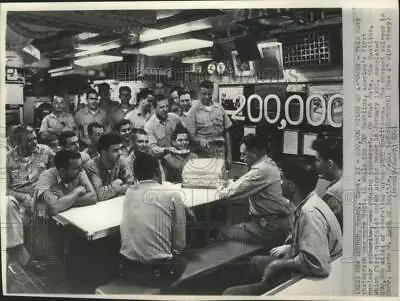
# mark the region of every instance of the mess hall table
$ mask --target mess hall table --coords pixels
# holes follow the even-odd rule
[[[88,240],[95,240],[106,237],[118,231],[122,218],[123,204],[125,196],[120,196],[115,198],[97,203],[98,204],[82,207],[72,208],[53,217],[56,222],[62,225],[71,225],[77,228],[78,232]],[[180,184],[164,183],[161,185],[172,192],[176,191],[183,195],[183,201],[185,205],[191,208],[209,203],[215,202],[217,189],[182,188]]]

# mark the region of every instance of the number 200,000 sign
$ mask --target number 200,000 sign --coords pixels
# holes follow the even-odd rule
[[[305,110],[305,116],[309,124],[313,126],[318,126],[324,123],[325,118],[332,127],[338,128],[342,126],[342,121],[336,122],[332,116],[332,106],[335,100],[340,100],[343,104],[343,98],[342,94],[338,93],[330,96],[327,103],[326,102],[324,97],[320,94],[313,94],[309,96],[304,104],[302,97],[299,95],[291,95],[286,101],[284,109],[285,113],[285,119],[281,120],[281,129],[285,127],[287,123],[294,126],[299,125],[303,122],[304,116],[304,108]],[[239,95],[240,105],[232,115],[232,119],[242,121],[246,120],[244,115],[243,117],[242,111],[247,104],[248,119],[252,122],[256,123],[260,122],[264,115],[265,120],[270,124],[274,124],[280,120],[281,104],[279,97],[275,94],[266,95],[264,102],[258,94],[251,94],[247,100],[244,95]],[[290,108],[290,104],[295,101],[298,102],[299,116],[298,120],[293,120],[290,116],[289,110]],[[276,111],[274,118],[270,118],[268,111],[268,106],[271,101],[275,101]],[[317,120],[312,118],[314,110],[311,103],[316,100],[321,104],[318,106],[319,110]],[[252,116],[251,108],[253,101],[257,102],[259,110],[258,116]]]

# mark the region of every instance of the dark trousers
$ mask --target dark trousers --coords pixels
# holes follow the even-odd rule
[[[133,283],[138,284],[166,289],[175,281],[179,279],[185,270],[188,262],[186,258],[182,256],[176,256],[171,259],[165,259],[155,260],[144,263],[130,260],[122,256],[121,259],[120,272],[122,277],[128,281]]]
[[[272,256],[257,256],[253,257],[248,267],[249,271],[243,273],[244,275],[248,274],[247,280],[248,278],[253,283],[242,285],[234,286],[227,289],[222,293],[225,295],[261,295],[272,289],[277,286],[286,281],[290,279],[292,273],[286,272],[280,273],[265,281],[261,279],[265,270],[271,262],[279,258]]]

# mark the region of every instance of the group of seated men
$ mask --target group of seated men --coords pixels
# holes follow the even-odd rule
[[[115,122],[114,131],[109,131],[108,124],[103,120],[92,120],[101,114],[95,91],[87,92],[88,108],[81,109],[76,115],[75,121],[78,133],[67,125],[72,122],[65,112],[58,116],[55,106],[61,99],[53,98],[54,117],[47,117],[48,127],[60,118],[67,128],[63,130],[47,130],[46,134],[57,136],[59,148],[56,153],[48,146],[39,143],[35,132],[30,126],[18,126],[13,133],[15,145],[7,154],[7,190],[8,202],[7,221],[10,225],[7,229],[7,253],[12,260],[18,260],[29,268],[39,271],[41,266],[31,258],[25,247],[23,226],[35,209],[48,215],[53,215],[73,207],[89,205],[121,195],[125,195],[121,228],[121,254],[123,258],[122,275],[132,281],[162,286],[176,280],[183,273],[186,263],[182,251],[186,246],[185,228],[187,215],[192,213],[183,203],[181,194],[167,191],[161,184],[163,177],[170,181],[180,182],[182,169],[188,158],[198,156],[189,150],[190,139],[194,140],[200,156],[215,154],[215,149],[221,149],[220,141],[227,142],[228,136],[223,136],[231,124],[221,106],[211,101],[213,87],[208,82],[200,84],[200,101],[191,107],[184,122],[176,113],[167,112],[171,104],[166,97],[157,95],[152,98],[150,117],[145,117],[139,112],[131,114],[134,122],[128,118],[129,113],[122,119]],[[285,278],[292,272],[298,272],[308,275],[327,276],[331,259],[340,253],[342,246],[342,204],[341,200],[342,146],[340,140],[319,138],[312,144],[317,154],[316,164],[312,166],[300,160],[283,162],[279,166],[269,157],[265,141],[252,134],[245,137],[241,145],[241,159],[248,165],[249,171],[234,182],[218,190],[218,198],[227,203],[245,198],[249,203],[248,220],[239,224],[227,224],[214,239],[241,240],[263,244],[270,251],[270,255],[252,260],[248,279],[258,283],[228,289],[225,294],[257,294],[265,292],[276,279],[278,274]],[[316,194],[318,174],[332,184],[324,191]],[[138,123],[138,117],[146,119],[144,123]],[[45,137],[42,123],[41,138]],[[132,124],[142,124],[136,128]]]

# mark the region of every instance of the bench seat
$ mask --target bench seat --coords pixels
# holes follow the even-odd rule
[[[210,272],[222,266],[236,261],[242,258],[254,255],[254,254],[263,250],[263,246],[258,244],[253,244],[235,241],[224,241],[226,242],[221,242],[210,245],[203,249],[190,252],[190,251],[184,252],[189,261],[187,266],[182,276],[172,286],[177,286],[182,283],[197,276],[201,275],[207,272]]]
[[[188,259],[188,264],[183,274],[171,287],[175,288],[186,281],[194,279],[196,277],[212,271],[222,266],[236,261],[248,256],[250,256],[262,250],[264,246],[256,244],[251,244],[233,241],[227,241],[225,242],[215,243],[201,250],[185,251],[185,255]],[[96,294],[101,295],[138,295],[142,294],[153,295],[160,294],[160,289],[152,287],[146,287],[142,285],[136,285],[128,282],[122,278],[117,278],[117,279],[108,284],[101,286],[96,289]]]
[[[118,278],[108,284],[98,287],[95,292],[98,295],[140,295],[144,294],[151,295],[156,295],[160,293],[160,288],[148,287],[141,285],[133,284],[127,281],[122,278]]]

